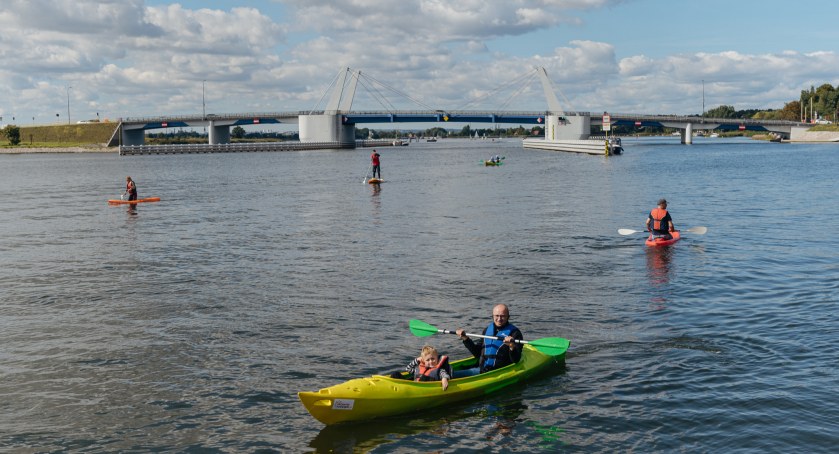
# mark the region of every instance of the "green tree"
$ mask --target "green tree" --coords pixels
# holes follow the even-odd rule
[[[11,145],[18,145],[20,142],[20,128],[15,125],[7,125],[2,131],[2,135],[6,137]]]
[[[792,101],[785,104],[783,108],[780,110],[780,114],[777,119],[783,120],[796,121],[800,121],[801,107],[801,103],[798,101]]]
[[[735,118],[735,111],[734,106],[722,105],[707,111],[706,110],[705,117],[712,118]]]
[[[246,133],[244,129],[240,126],[235,126],[231,131],[231,137],[236,139],[240,139],[244,138]]]

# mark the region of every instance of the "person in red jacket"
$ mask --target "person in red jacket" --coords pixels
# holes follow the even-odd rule
[[[654,238],[672,239],[671,232],[675,230],[670,213],[667,210],[667,201],[663,198],[658,201],[657,207],[651,211],[646,221],[646,228],[650,233],[653,239]]]
[[[372,175],[375,179],[378,172],[378,178],[381,178],[380,165],[380,155],[374,148],[371,155],[371,161],[373,174]]]
[[[123,195],[128,194],[128,200],[130,201],[137,200],[137,189],[135,183],[130,176],[126,176],[126,189]]]

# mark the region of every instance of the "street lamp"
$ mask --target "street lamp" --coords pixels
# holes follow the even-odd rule
[[[205,88],[206,80],[202,80],[202,119],[206,119],[206,115],[205,110],[206,110],[205,97]]]
[[[68,120],[68,124],[70,124],[70,96],[69,94],[72,87],[68,85],[66,88],[67,94],[67,106]]]

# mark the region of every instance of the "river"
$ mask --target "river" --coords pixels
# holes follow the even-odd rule
[[[23,452],[477,452],[833,452],[838,442],[839,284],[838,196],[839,147],[832,144],[780,144],[738,139],[698,139],[689,147],[669,138],[625,139],[623,156],[603,157],[521,149],[520,141],[451,140],[381,148],[383,185],[364,185],[370,149],[355,150],[127,157],[98,153],[0,155],[0,451]],[[564,367],[536,380],[483,398],[424,413],[342,427],[325,427],[306,412],[295,393],[403,367],[427,341],[456,358],[467,353],[455,336],[412,337],[406,322],[416,318],[443,328],[478,331],[489,323],[492,305],[504,302],[527,339],[562,336],[572,341]],[[686,234],[675,246],[655,250],[644,247],[642,235],[619,236],[618,228],[642,229],[645,216],[660,197],[666,197],[677,228],[708,226],[707,235]],[[136,180],[141,197],[160,196],[163,201],[130,208],[105,203],[121,194],[126,174]],[[506,157],[501,167],[484,167],[481,161],[497,154]]]

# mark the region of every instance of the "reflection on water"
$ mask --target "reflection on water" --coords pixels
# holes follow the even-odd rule
[[[475,403],[450,405],[424,412],[422,416],[412,415],[401,416],[361,423],[325,426],[308,445],[318,453],[341,453],[368,452],[383,445],[392,444],[386,450],[411,447],[410,438],[416,436],[437,440],[438,444],[450,437],[454,437],[463,430],[466,423],[477,419],[482,421],[480,431],[483,440],[482,445],[491,450],[504,445],[519,423],[519,418],[529,408],[520,400],[515,400],[511,403],[497,404],[488,403],[474,408]],[[451,447],[453,443],[447,440],[440,448]],[[535,431],[547,431],[546,427],[536,427]],[[528,422],[528,430],[533,426]]]
[[[0,446],[13,452],[222,451],[236,452],[321,450],[424,452],[524,452],[566,449],[585,452],[772,451],[834,452],[836,430],[823,421],[839,405],[834,364],[839,363],[835,337],[839,237],[823,227],[839,224],[836,202],[839,156],[834,145],[784,145],[732,140],[698,141],[688,148],[668,139],[626,140],[627,152],[610,158],[522,149],[520,142],[446,141],[392,150],[386,185],[358,185],[357,169],[369,162],[369,150],[127,157],[88,153],[0,156],[0,397]],[[416,317],[444,326],[486,326],[493,304],[510,303],[516,323],[530,339],[555,336],[570,338],[569,371],[463,404],[346,428],[322,428],[298,402],[296,391],[321,388],[392,365],[398,367],[425,342],[411,335],[405,322]],[[615,228],[643,222],[650,205],[664,194],[679,210],[680,223],[710,226],[716,234],[687,236],[670,248],[646,248],[640,239],[615,235]],[[128,173],[166,198],[159,203],[111,209],[105,202]],[[666,195],[647,183],[665,173],[682,189]],[[491,170],[474,164],[489,154],[507,156],[503,167]],[[445,351],[464,351],[455,336],[439,336],[433,340]],[[719,206],[730,207],[739,214],[719,221]],[[62,187],[63,199],[54,201],[54,187]],[[806,230],[811,241],[792,238]],[[798,200],[809,201],[803,215]]]
[[[671,268],[671,262],[676,244],[671,246],[655,247],[646,247],[646,258],[647,272],[650,283],[654,288],[668,284],[670,280]]]

